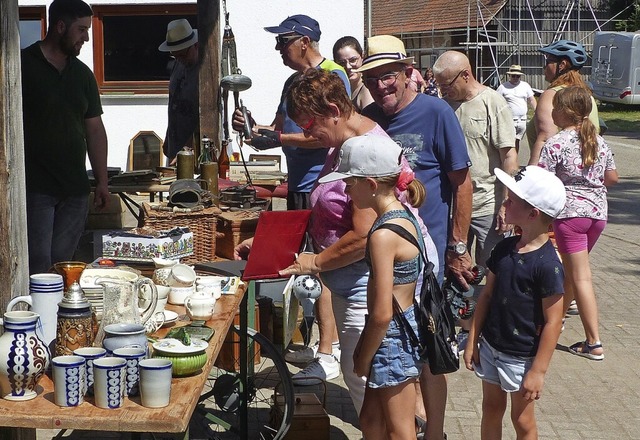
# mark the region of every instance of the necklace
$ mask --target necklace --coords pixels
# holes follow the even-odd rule
[[[381,215],[386,213],[392,210],[387,210],[390,206],[396,202],[398,202],[398,200],[394,197],[388,204],[383,207],[381,211]]]

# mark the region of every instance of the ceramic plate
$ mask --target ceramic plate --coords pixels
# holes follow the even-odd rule
[[[165,320],[165,324],[169,323],[174,322],[177,320],[179,315],[175,312],[170,310],[164,310]]]
[[[205,351],[208,346],[207,342],[203,340],[194,338],[191,339],[191,344],[187,346],[183,344],[180,340],[172,338],[165,338],[153,343],[153,347],[156,351],[171,355],[194,354]]]

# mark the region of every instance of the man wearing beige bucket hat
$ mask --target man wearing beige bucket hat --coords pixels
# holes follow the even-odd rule
[[[526,130],[527,118],[527,103],[534,112],[536,108],[536,100],[531,86],[527,82],[520,80],[524,74],[520,65],[515,64],[510,66],[508,73],[507,71],[508,80],[498,87],[497,92],[503,96],[511,109],[516,132],[516,138],[515,145],[516,151],[519,151],[519,144]]]
[[[441,282],[444,271],[445,254],[448,269],[466,286],[466,279],[472,279],[471,260],[465,245],[470,222],[472,191],[469,170],[471,165],[461,127],[451,107],[439,98],[419,93],[411,86],[413,57],[407,57],[403,41],[391,35],[369,37],[367,55],[358,71],[362,72],[365,85],[371,93],[375,102],[363,109],[363,114],[377,122],[400,145],[416,176],[424,185],[428,194],[425,204],[418,210],[436,245],[440,262],[439,278]],[[425,438],[432,440],[442,440],[447,393],[446,379],[443,375],[433,376],[428,368],[422,368],[420,382],[428,419]]]
[[[199,139],[198,129],[199,123],[199,77],[198,54],[198,35],[187,19],[178,19],[170,22],[167,27],[166,39],[157,49],[162,52],[168,52],[175,59],[170,77],[169,89],[168,122],[167,130],[163,146],[163,151],[170,164],[175,163],[177,153],[185,146],[194,148],[194,132]]]

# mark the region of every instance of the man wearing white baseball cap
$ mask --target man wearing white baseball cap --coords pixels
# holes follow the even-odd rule
[[[178,19],[170,22],[167,27],[166,39],[157,49],[162,52],[169,52],[175,60],[170,77],[169,90],[168,117],[168,125],[163,146],[163,151],[170,164],[175,163],[177,152],[186,146],[194,149],[194,133],[198,133],[199,121],[199,77],[198,54],[198,37],[197,30],[193,28],[187,19]]]
[[[547,233],[552,220],[564,209],[566,197],[564,185],[555,175],[539,167],[531,165],[523,168],[512,177],[497,167],[494,171],[496,176],[508,189],[508,197],[504,202],[507,222],[520,226],[522,234],[509,237],[496,244],[487,263],[486,284],[480,295],[474,315],[468,343],[463,357],[466,368],[475,372],[483,381],[483,411],[481,432],[501,432],[507,394],[511,396],[511,417],[519,438],[537,438],[537,431],[534,404],[541,397],[546,374],[561,331],[563,315],[564,269]]]

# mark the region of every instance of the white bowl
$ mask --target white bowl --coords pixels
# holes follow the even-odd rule
[[[168,303],[176,305],[184,305],[184,302],[187,297],[195,292],[195,286],[190,286],[188,287],[171,287],[170,292],[168,298]]]

